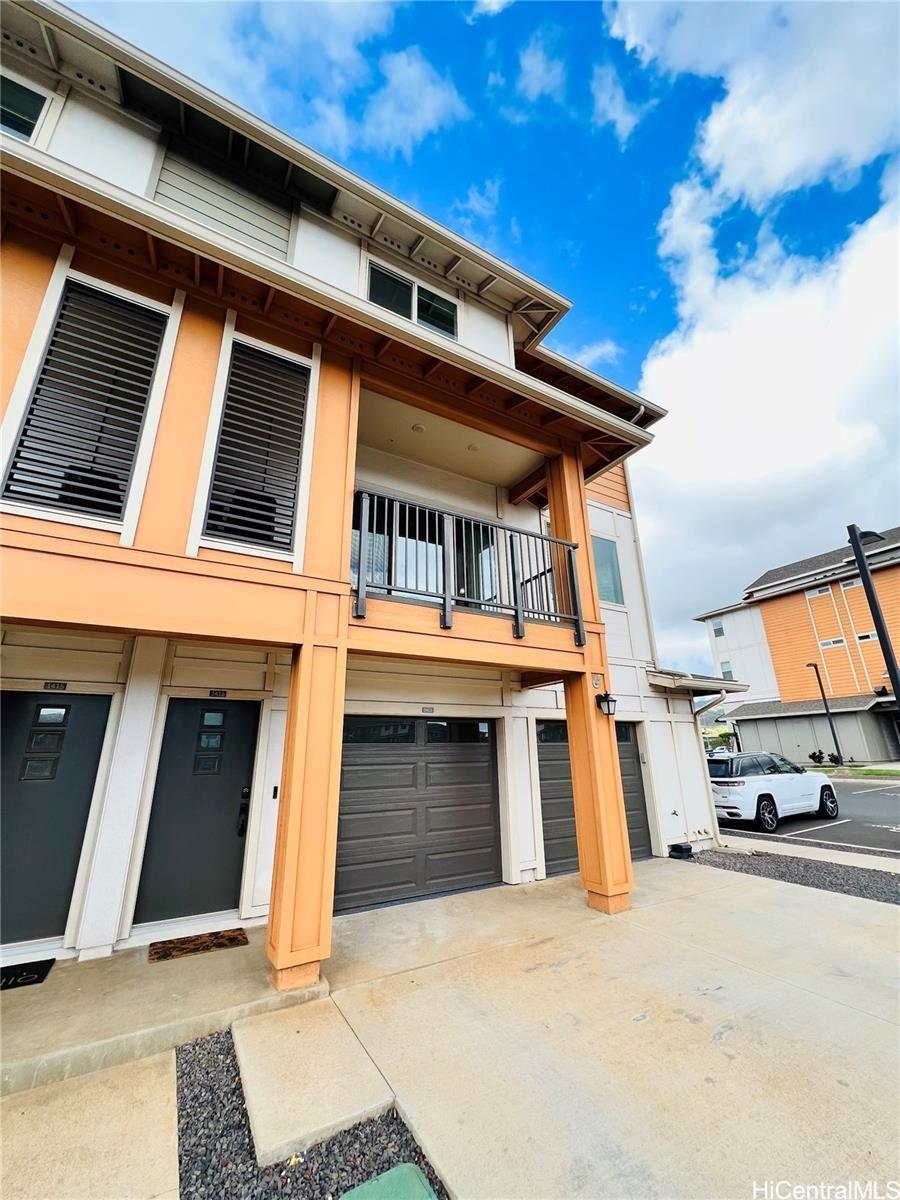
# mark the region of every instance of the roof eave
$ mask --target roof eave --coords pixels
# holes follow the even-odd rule
[[[56,190],[77,202],[88,204],[143,230],[148,230],[193,252],[198,251],[267,284],[316,303],[376,331],[533,400],[601,432],[613,434],[636,449],[651,443],[653,434],[530,376],[393,315],[390,311],[267,256],[251,255],[248,247],[142,197],[111,185],[12,137],[0,133],[4,170]]]
[[[134,46],[53,0],[18,0],[19,6],[36,19],[51,27],[57,27],[113,59],[118,65],[169,91],[178,98],[197,107],[324,179],[337,188],[349,192],[446,247],[467,260],[547,304],[556,313],[538,335],[542,338],[573,305],[569,299],[513,267],[315,151]]]

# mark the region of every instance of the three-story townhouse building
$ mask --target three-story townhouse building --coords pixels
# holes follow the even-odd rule
[[[663,410],[541,346],[570,305],[558,294],[51,0],[6,4],[2,90],[3,655],[2,942],[9,956],[98,955],[164,937],[266,919],[274,982],[282,989],[313,983],[330,951],[333,912],[503,881],[511,885],[578,868],[589,905],[611,915],[629,907],[632,855],[665,854],[673,841],[708,842],[715,826],[691,698],[723,685],[657,668],[623,461],[649,442]]]
[[[741,600],[695,618],[706,625],[714,664],[722,679],[741,678],[749,687],[742,696],[728,695],[723,702],[726,717],[735,725],[744,749],[776,751],[803,763],[812,752],[836,753],[819,686],[819,679],[834,720],[842,757],[857,762],[879,762],[900,759],[900,717],[866,595],[850,545],[845,546],[773,568],[748,585]],[[890,639],[895,646],[900,642],[900,528],[890,528],[866,549],[866,558]]]

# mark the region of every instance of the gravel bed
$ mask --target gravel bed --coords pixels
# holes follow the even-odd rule
[[[185,1200],[267,1200],[274,1197],[292,1197],[298,1200],[337,1200],[343,1193],[400,1163],[414,1163],[422,1169],[439,1200],[447,1200],[447,1194],[411,1133],[395,1110],[357,1125],[297,1156],[296,1162],[264,1167],[257,1165],[231,1033],[226,1030],[176,1048],[180,1199]]]
[[[747,853],[713,850],[698,852],[687,862],[769,878],[892,904],[900,904],[900,876],[885,871],[758,851]]]
[[[898,853],[893,850],[875,847],[866,847],[855,845],[845,845],[841,843],[832,841],[819,841],[803,837],[794,844],[832,850],[840,850],[855,854],[865,854],[879,857],[898,858]],[[770,841],[778,839],[779,835],[766,834],[722,825],[719,832],[726,837],[736,836],[744,838]]]

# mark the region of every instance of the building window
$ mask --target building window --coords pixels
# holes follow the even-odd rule
[[[0,125],[4,132],[25,141],[30,141],[47,98],[4,74],[0,78]]]
[[[592,544],[596,577],[600,602],[624,605],[624,600],[616,546],[614,541],[592,535]]]
[[[71,280],[66,285],[61,304],[3,486],[4,499],[113,520],[121,520],[166,323],[164,314]]]
[[[290,553],[293,549],[305,414],[310,376],[310,368],[235,340],[233,346],[203,536]]]
[[[830,588],[826,586],[825,586],[807,590],[806,595],[810,597],[813,597],[830,594]]]
[[[714,636],[718,638],[724,636],[724,631],[723,622],[719,619],[714,619],[711,624]]]
[[[732,664],[728,661],[722,661],[720,664],[721,676],[724,680],[733,681],[734,675],[733,677]]]
[[[862,586],[862,580],[859,578],[854,578],[842,582],[841,586],[843,590],[848,590]]]
[[[396,274],[374,263],[370,263],[368,299],[374,303],[409,320],[415,319],[418,324],[453,338],[457,337],[458,329],[457,320],[458,306],[451,300],[428,289],[415,281]]]
[[[832,638],[830,639],[826,639],[820,640],[820,648],[831,648],[843,646],[845,644],[843,638]]]
[[[877,634],[873,631],[857,634],[859,642],[868,642],[877,640]]]

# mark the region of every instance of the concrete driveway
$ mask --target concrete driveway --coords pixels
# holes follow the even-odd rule
[[[452,1196],[486,1200],[564,1197],[754,1197],[754,1186],[896,1179],[898,1162],[897,909],[883,904],[684,863],[655,860],[638,865],[634,910],[612,919],[587,909],[573,877],[514,888],[500,888],[339,918],[334,956],[327,967],[334,1002],[397,1097],[397,1104]]]

